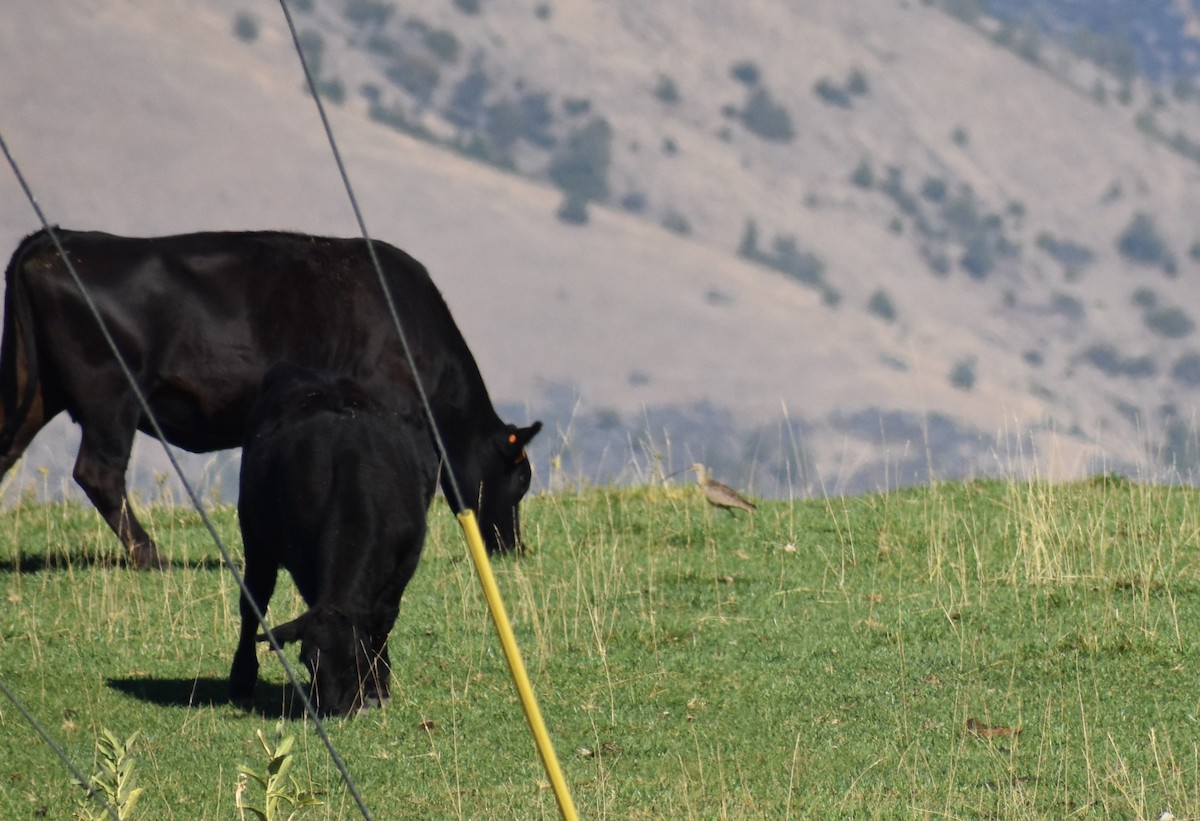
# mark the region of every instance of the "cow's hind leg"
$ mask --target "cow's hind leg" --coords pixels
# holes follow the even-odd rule
[[[125,472],[130,456],[135,428],[132,419],[129,424],[101,427],[82,421],[82,440],[74,469],[74,478],[103,518],[125,546],[130,564],[140,570],[161,569],[164,565],[153,542],[132,511],[126,491]]]
[[[6,475],[21,457],[37,433],[62,409],[58,406],[48,407],[39,388],[29,410],[21,420],[6,418],[4,428],[0,435],[0,478]]]
[[[247,594],[244,590],[240,597],[241,629],[230,672],[230,694],[232,699],[248,701],[252,696],[257,680],[259,667],[256,650],[256,640],[260,625]],[[247,562],[244,580],[248,591],[260,613],[265,614],[277,580],[277,567],[263,567]]]

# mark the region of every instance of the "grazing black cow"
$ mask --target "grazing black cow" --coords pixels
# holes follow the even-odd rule
[[[425,535],[427,510],[436,485],[437,457],[416,404],[407,412],[375,401],[356,381],[281,363],[268,371],[261,394],[250,415],[242,459],[238,508],[245,552],[245,582],[259,609],[265,613],[281,565],[289,571],[309,609],[297,619],[272,629],[280,644],[300,641],[302,661],[311,673],[314,701],[321,714],[345,714],[382,703],[388,698],[389,660],[386,641],[397,617],[401,597],[417,566]],[[255,645],[258,623],[244,592],[241,601],[241,631],[230,674],[230,693],[237,700],[251,697],[258,675]]]
[[[350,376],[386,404],[407,404],[416,389],[364,241],[273,232],[201,233],[155,238],[125,238],[103,233],[56,231],[98,307],[171,444],[196,453],[235,447],[242,442],[247,416],[269,366],[280,360]],[[143,412],[46,231],[25,238],[7,266],[3,337],[0,346],[0,477],[10,469],[39,430],[64,409],[82,428],[82,438],[73,476],[126,547],[132,564],[145,569],[160,564],[155,546],[128,506],[125,475],[135,430],[151,430]],[[519,428],[499,420],[473,358],[440,293],[421,264],[395,247],[375,242],[376,250],[467,506],[475,508],[490,553],[520,548],[518,504],[531,483],[524,448],[542,424]]]

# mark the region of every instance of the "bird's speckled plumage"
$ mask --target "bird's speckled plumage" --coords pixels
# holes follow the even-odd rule
[[[707,502],[715,507],[727,510],[732,516],[734,508],[753,512],[757,507],[731,488],[708,477],[706,469],[701,463],[695,463],[692,468],[696,473],[698,483],[703,490]]]

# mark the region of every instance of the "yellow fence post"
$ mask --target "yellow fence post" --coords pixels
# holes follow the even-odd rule
[[[477,521],[472,510],[467,509],[457,515],[485,595],[489,610],[498,634],[529,725],[546,772],[552,785],[562,818],[566,821],[577,821],[578,816],[534,694],[511,627],[483,542]]]

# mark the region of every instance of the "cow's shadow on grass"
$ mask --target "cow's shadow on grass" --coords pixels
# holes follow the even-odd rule
[[[140,572],[128,567],[124,559],[116,556],[67,554],[63,553],[21,553],[17,557],[0,559],[0,574],[29,574],[59,571],[71,568],[80,569],[126,567],[132,572]],[[197,560],[168,560],[161,572],[180,570],[204,570],[208,571],[225,569],[224,561],[219,557],[208,557]]]
[[[228,679],[201,677],[185,679],[137,678],[107,679],[107,685],[113,689],[144,702],[164,707],[201,708],[207,707],[226,708],[246,714],[272,718],[302,718],[306,712],[294,690],[289,684],[260,681],[256,687],[252,703],[234,701],[229,698]]]

